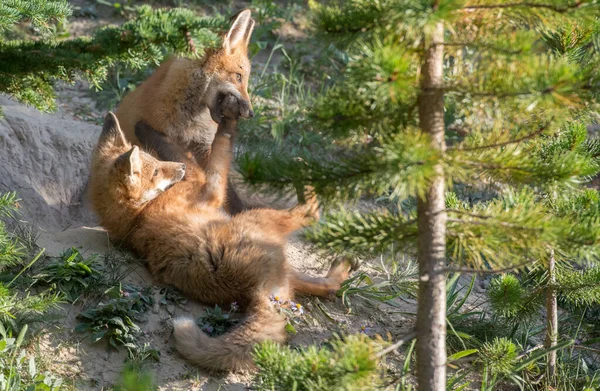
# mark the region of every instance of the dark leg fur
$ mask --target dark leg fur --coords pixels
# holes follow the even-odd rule
[[[234,187],[230,179],[228,179],[227,191],[225,208],[230,215],[235,215],[244,211],[245,210],[249,209],[242,200],[239,196]]]
[[[142,145],[143,149],[153,151],[155,151],[159,159],[164,161],[183,162],[186,160],[185,151],[176,145],[170,142],[167,136],[152,127],[144,121],[140,121],[136,123],[134,131],[136,136]]]

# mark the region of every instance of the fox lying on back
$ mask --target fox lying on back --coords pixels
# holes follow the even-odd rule
[[[270,303],[269,297],[273,295],[291,299],[294,292],[326,296],[337,291],[351,269],[348,261],[336,262],[325,278],[310,277],[293,270],[287,262],[284,250],[287,236],[292,232],[311,223],[317,211],[316,201],[310,197],[308,203],[286,210],[257,209],[246,211],[232,217],[220,209],[225,197],[227,175],[231,158],[231,144],[236,131],[239,112],[238,100],[229,95],[221,101],[222,118],[212,144],[213,152],[204,172],[194,167],[185,174],[186,166],[181,163],[159,161],[126,141],[115,116],[111,112],[106,116],[103,130],[93,155],[90,185],[92,205],[113,241],[121,242],[147,260],[147,264],[155,280],[176,287],[189,297],[210,305],[225,305],[236,301],[248,315],[241,325],[223,336],[212,338],[203,333],[192,319],[179,319],[174,322],[174,334],[177,348],[183,356],[202,368],[233,370],[248,368],[253,364],[250,355],[254,344],[266,340],[284,342],[286,321]],[[189,180],[180,181],[186,174]]]

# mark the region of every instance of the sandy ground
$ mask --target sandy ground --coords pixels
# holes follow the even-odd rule
[[[124,366],[126,355],[124,349],[120,352],[108,351],[102,342],[92,345],[86,340],[84,335],[72,331],[79,321],[75,317],[93,303],[84,300],[74,305],[65,305],[57,325],[39,338],[39,347],[42,357],[47,357],[52,371],[75,381],[78,389],[101,390],[114,384]],[[231,374],[225,377],[214,376],[197,370],[178,355],[173,346],[171,322],[172,318],[181,315],[202,316],[204,307],[191,301],[172,308],[156,304],[152,310],[147,312],[147,320],[140,325],[145,335],[140,342],[146,342],[160,351],[160,362],[148,365],[147,369],[152,372],[161,390],[244,390],[250,383],[252,374]],[[302,345],[318,343],[331,336],[333,331],[358,332],[362,326],[368,326],[371,334],[398,336],[410,329],[412,322],[410,316],[395,315],[391,317],[386,315],[385,304],[378,308],[358,305],[350,315],[339,300],[321,302],[332,319],[328,319],[315,307],[317,299],[302,297],[298,300],[307,308],[306,324],[298,328],[298,334],[289,339],[291,344]],[[82,227],[59,232],[41,232],[37,243],[52,255],[56,255],[73,246],[86,255],[99,254],[114,254],[116,250],[112,246],[106,234],[101,228]],[[288,260],[297,269],[316,275],[326,272],[328,263],[312,247],[296,237],[291,240],[287,249]],[[145,267],[136,261],[127,261],[124,255],[122,269],[126,275],[122,282],[142,287],[151,286],[156,303],[160,297],[160,286],[155,285]],[[414,311],[413,303],[407,301],[405,311]]]

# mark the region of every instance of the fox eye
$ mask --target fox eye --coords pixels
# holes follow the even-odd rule
[[[242,81],[242,74],[238,73],[236,73],[236,79],[238,83],[241,83]]]
[[[157,170],[156,168],[153,174],[153,176],[157,176],[159,172],[159,171],[158,167]]]

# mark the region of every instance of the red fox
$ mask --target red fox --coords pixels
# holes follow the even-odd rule
[[[191,298],[210,305],[227,305],[235,301],[245,310],[246,317],[242,324],[225,335],[212,338],[205,334],[190,317],[174,320],[175,343],[179,352],[194,364],[207,369],[238,370],[252,367],[251,351],[255,344],[267,340],[284,342],[286,320],[270,302],[271,295],[291,300],[295,292],[327,297],[338,290],[353,268],[345,258],[334,262],[326,277],[310,277],[292,269],[285,257],[286,238],[292,232],[310,224],[318,212],[318,203],[314,197],[308,195],[306,203],[286,210],[253,209],[231,216],[220,209],[225,197],[226,180],[231,158],[231,144],[236,131],[240,102],[229,93],[225,98],[218,98],[214,109],[220,111],[220,122],[211,146],[212,151],[204,170],[181,163],[160,161],[127,141],[115,116],[111,112],[106,116],[102,132],[93,154],[90,187],[92,206],[113,241],[120,242],[146,260],[148,268],[158,282],[175,287]]]
[[[216,108],[216,97],[224,93],[232,93],[239,101],[239,117],[248,118],[255,116],[247,89],[251,65],[248,56],[247,49],[254,26],[250,10],[244,10],[238,14],[224,38],[221,48],[208,50],[203,58],[195,60],[183,58],[174,58],[165,62],[145,81],[126,96],[120,104],[116,113],[127,140],[162,160],[181,161],[182,157],[178,155],[166,155],[163,141],[167,141],[179,147],[179,152],[192,155],[193,161],[204,169],[210,158],[211,146],[220,118]],[[237,213],[246,208],[232,186],[228,186],[227,192],[228,200],[225,206],[230,213]]]

